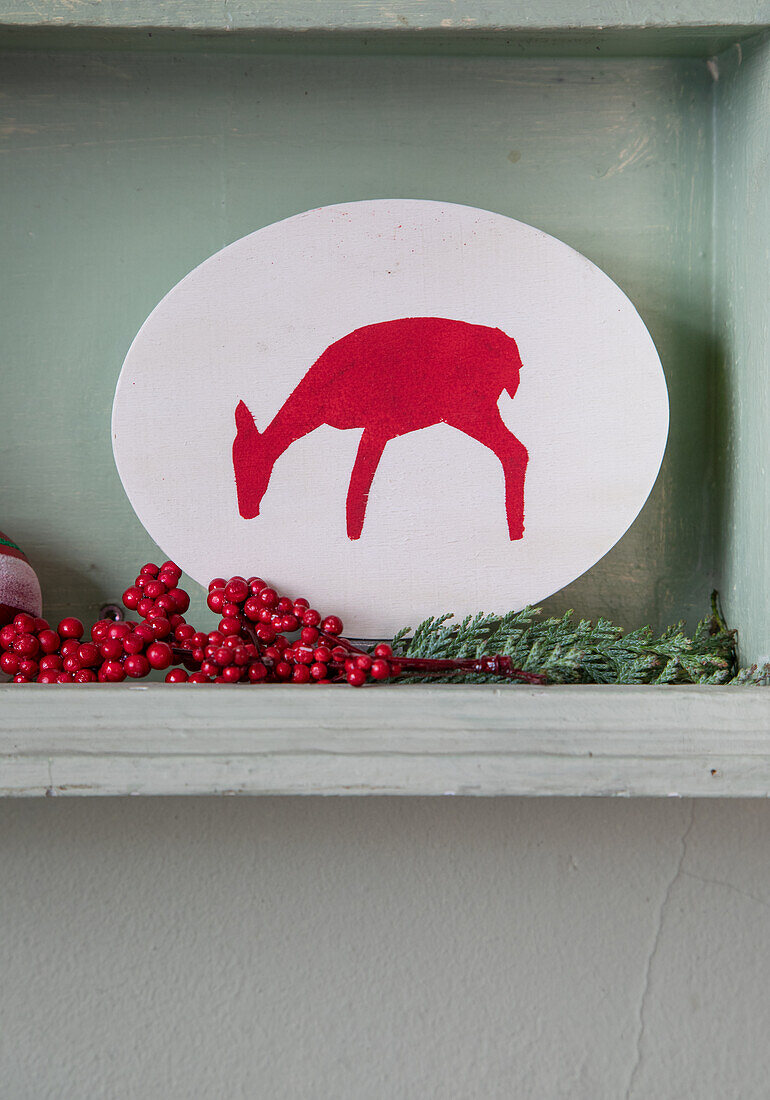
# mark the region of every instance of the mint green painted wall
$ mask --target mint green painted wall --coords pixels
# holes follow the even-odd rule
[[[273,220],[327,202],[394,195],[443,199],[487,207],[539,226],[583,252],[620,284],[639,308],[660,350],[670,388],[673,426],[663,472],[644,513],[621,543],[589,574],[550,602],[553,609],[575,606],[582,614],[609,614],[631,625],[700,615],[715,574],[709,373],[715,350],[711,333],[713,80],[704,61],[688,60],[338,58],[217,55],[80,54],[32,55],[6,54],[0,75],[0,153],[5,192],[0,218],[5,260],[0,279],[5,407],[14,413],[5,423],[2,524],[27,550],[41,574],[50,614],[69,609],[91,617],[101,601],[116,597],[153,550],[126,501],[112,464],[108,413],[120,365],[133,335],[161,296],[192,267],[223,245]],[[173,417],[174,397],[158,379],[158,396]],[[208,447],[201,409],[201,434],[190,446]]]
[[[720,56],[717,104],[717,261],[715,287],[715,315],[720,351],[717,433],[722,449],[722,538],[726,605],[733,621],[742,625],[741,640],[746,659],[770,658],[770,434],[770,39],[767,35]]]

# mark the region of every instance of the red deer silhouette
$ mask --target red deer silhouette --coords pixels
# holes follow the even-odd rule
[[[496,406],[503,389],[513,398],[518,386],[521,361],[515,341],[499,329],[436,317],[401,318],[368,325],[353,331],[329,346],[309,369],[265,430],[260,433],[245,403],[240,401],[235,411],[236,433],[232,452],[240,515],[247,519],[257,516],[277,458],[294,442],[324,424],[339,429],[363,428],[347,494],[347,533],[351,540],[361,536],[370,487],[388,440],[441,422],[453,426],[493,451],[502,465],[505,481],[505,502],[510,540],[523,538],[524,484],[528,455],[522,443],[507,429]]]

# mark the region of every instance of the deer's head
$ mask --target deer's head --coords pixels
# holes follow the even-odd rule
[[[261,500],[267,488],[272,470],[272,464],[269,460],[263,438],[257,428],[253,417],[245,403],[241,399],[235,411],[236,435],[233,444],[232,453],[238,500],[239,513],[245,519],[251,519],[259,515]]]

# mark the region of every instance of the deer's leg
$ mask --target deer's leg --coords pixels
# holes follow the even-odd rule
[[[452,425],[490,449],[496,455],[502,466],[505,480],[505,499],[509,536],[512,541],[522,539],[524,531],[524,485],[529,453],[524,446],[505,425],[495,406],[486,417],[475,416],[468,419],[449,421]]]
[[[364,521],[369,492],[376,470],[389,436],[370,429],[365,429],[361,438],[350,480],[346,504],[347,532],[349,539],[356,540],[360,538]]]

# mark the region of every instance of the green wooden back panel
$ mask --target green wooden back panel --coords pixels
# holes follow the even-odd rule
[[[721,585],[729,614],[741,627],[742,649],[746,659],[770,659],[770,341],[770,37],[765,36],[745,46],[737,46],[721,58],[717,103],[717,263],[715,287],[715,315],[719,354],[717,379],[717,437],[720,449],[721,490],[717,509],[720,558],[724,564]]]
[[[19,52],[5,53],[0,72],[0,152],[3,258],[0,292],[4,419],[1,527],[18,539],[38,567],[51,616],[67,609],[91,616],[101,601],[118,596],[140,562],[156,555],[124,496],[112,462],[109,428],[111,397],[128,344],[153,306],[188,270],[223,245],[274,220],[323,203],[386,196],[436,198],[486,207],[541,227],[583,252],[622,286],[640,310],[660,351],[671,392],[671,435],[664,467],[649,504],[622,542],[588,574],[550,601],[551,608],[610,615],[630,624],[696,616],[705,609],[724,546],[724,494],[715,493],[717,468],[713,369],[725,346],[715,338],[712,304],[715,82],[705,61],[688,59],[335,57],[293,55]],[[157,397],[174,417],[174,395],[158,377]],[[200,434],[189,446],[205,451],[209,445],[202,408]],[[746,601],[735,606],[748,623],[753,613]],[[737,535],[731,553],[742,554],[742,536]]]

